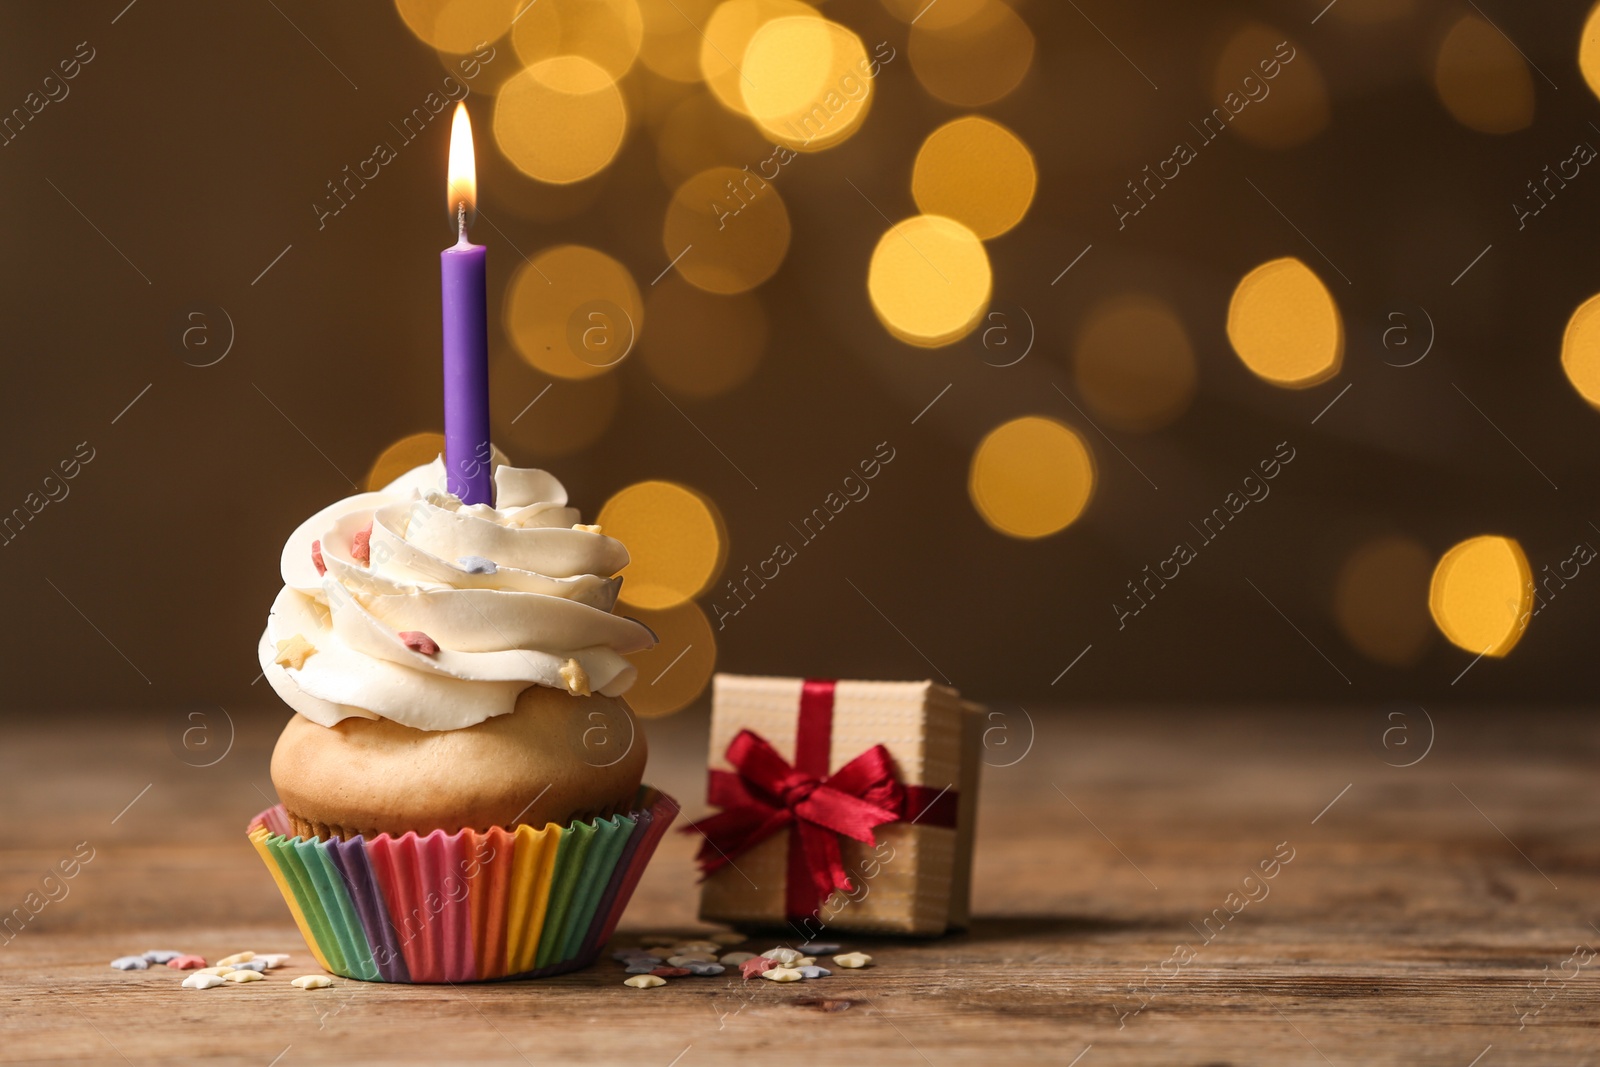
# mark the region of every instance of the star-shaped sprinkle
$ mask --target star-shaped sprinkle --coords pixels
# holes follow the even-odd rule
[[[320,576],[325,574],[327,569],[323,558],[320,540],[314,540],[311,547],[311,557],[315,568]]]
[[[351,556],[364,565],[369,565],[371,553],[370,546],[370,540],[372,532],[372,523],[370,522],[354,534],[351,541]]]
[[[592,694],[589,677],[581,664],[575,658],[569,658],[561,668],[559,673],[571,694],[578,696],[588,696]]]
[[[273,661],[277,664],[288,668],[301,669],[306,659],[317,652],[317,648],[302,635],[298,633],[276,643],[277,655]]]

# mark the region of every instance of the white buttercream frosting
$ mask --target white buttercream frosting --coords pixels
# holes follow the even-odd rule
[[[629,688],[637,672],[624,655],[650,647],[656,637],[645,625],[613,611],[628,555],[623,544],[580,522],[560,482],[545,471],[497,465],[493,472],[495,504],[467,506],[444,492],[444,464],[440,459],[412,470],[381,490],[349,496],[306,520],[287,540],[280,563],[285,586],[276,599],[257,652],[262,668],[275,691],[297,712],[326,727],[350,717],[383,718],[424,730],[459,729],[514,710],[518,694],[531,684],[570,690],[577,677],[592,691],[614,697]]]

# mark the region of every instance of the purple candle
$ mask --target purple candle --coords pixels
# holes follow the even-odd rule
[[[467,236],[468,215],[476,210],[475,165],[470,123],[464,105],[458,102],[453,119],[449,156],[448,203],[458,231],[458,243],[441,252],[444,386],[447,490],[467,504],[492,504],[490,424],[488,389],[486,301],[486,247],[471,244]]]

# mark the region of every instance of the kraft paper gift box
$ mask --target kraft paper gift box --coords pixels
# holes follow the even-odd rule
[[[803,939],[819,938],[826,930],[935,936],[967,926],[983,709],[962,700],[955,690],[929,681],[897,682],[758,677],[718,674],[714,680],[708,799],[717,812],[684,831],[704,835],[699,855],[704,878],[700,914],[703,919],[747,926],[787,926]]]

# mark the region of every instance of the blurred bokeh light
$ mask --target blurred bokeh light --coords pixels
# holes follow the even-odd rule
[[[940,101],[960,107],[981,107],[1000,100],[1017,88],[1032,66],[1036,43],[1034,35],[1022,18],[1004,0],[982,0],[951,5],[954,10],[933,18],[931,10],[913,21],[907,50],[913,71],[925,90]]]
[[[643,18],[636,0],[522,0],[524,7],[511,28],[511,40],[517,56],[526,66],[563,55],[581,56],[602,68],[613,79],[620,79],[630,70],[638,56],[643,36]]]
[[[870,109],[874,91],[866,50],[859,37],[844,26],[821,18],[789,16],[765,22],[752,36],[743,56],[743,74],[738,83],[747,115],[765,132],[783,144],[802,151],[815,151],[835,145],[855,133]]]
[[[1037,539],[1059,532],[1078,518],[1089,503],[1095,487],[1095,468],[1090,452],[1078,434],[1058,421],[1042,416],[1025,416],[1007,422],[990,431],[980,442],[971,461],[968,483],[969,497],[982,518],[997,531],[1021,539]]]
[[[612,162],[622,143],[628,122],[622,96],[612,75],[594,61],[577,55],[562,55],[533,64],[502,85],[495,103],[493,128],[497,144],[508,159],[529,177],[555,184],[567,184],[591,177]]]
[[[628,270],[614,259],[594,249],[575,245],[565,245],[545,250],[518,268],[505,296],[504,313],[506,330],[524,360],[542,372],[559,378],[582,379],[606,373],[632,353],[644,324],[644,306],[637,286]]]
[[[1566,377],[1583,399],[1596,408],[1600,408],[1600,293],[1584,301],[1571,315],[1563,337],[1561,351],[1561,364]]]
[[[971,333],[987,308],[992,288],[992,273],[988,256],[977,235],[956,221],[941,216],[919,215],[895,224],[879,240],[869,265],[868,290],[875,312],[889,332],[906,343],[923,347],[938,347],[950,344]]]
[[[819,19],[816,9],[800,0],[726,0],[714,10],[705,26],[699,57],[701,72],[707,86],[724,107],[741,114],[748,114],[744,99],[744,83],[749,76],[744,73],[746,52],[757,31],[772,20],[790,17]]]
[[[1338,572],[1333,597],[1334,616],[1341,632],[1354,648],[1373,661],[1397,667],[1414,665],[1425,650],[1432,631],[1427,604],[1433,561],[1425,547],[1413,538],[1387,534],[1362,543],[1349,554]]]
[[[625,696],[629,706],[642,718],[657,718],[672,714],[694,702],[708,686],[716,667],[717,643],[706,613],[692,600],[672,608],[657,611],[631,607],[625,613],[648,625],[660,640],[654,647],[627,656],[638,670],[637,679]]]
[[[1304,47],[1279,29],[1253,22],[1240,28],[1232,35],[1215,60],[1211,82],[1211,102],[1228,116],[1226,127],[1259,147],[1282,150],[1298,146],[1316,137],[1329,123],[1330,107],[1326,83],[1315,61]]]
[[[679,186],[669,206],[663,228],[663,248],[678,272],[692,284],[709,292],[726,294],[743,292],[762,284],[776,272],[787,253],[791,235],[789,215],[776,188],[751,171],[721,165],[696,174]]]
[[[596,520],[605,534],[617,538],[627,546],[631,561],[623,572],[624,582],[618,599],[626,605],[658,611],[677,607],[707,591],[723,567],[728,550],[726,528],[719,511],[707,496],[685,486],[660,479],[636,483],[616,492],[605,504]]]
[[[1182,321],[1167,303],[1149,294],[1129,293],[1105,299],[1090,309],[1079,330],[1072,355],[1076,386],[1095,413],[1116,428],[1149,432],[1170,424],[1188,408],[1195,394],[1197,373],[1193,348]]]
[[[1435,623],[1447,639],[1460,648],[1475,655],[1504,656],[1518,643],[1530,619],[1533,600],[1532,573],[1522,546],[1513,539],[1496,535],[1482,535],[1457,543],[1442,556],[1433,572],[1429,594],[1429,607]]]
[[[1484,133],[1505,134],[1526,128],[1534,121],[1535,99],[1532,75],[1524,59],[1500,31],[1480,16],[1465,13],[1443,38],[1434,61],[1433,83],[1442,103],[1455,119],[1468,128]]]
[[[407,26],[419,39],[441,51],[458,54],[470,53],[479,43],[495,41],[509,30],[520,6],[519,0],[396,0],[396,9]]]
[[[444,452],[444,438],[443,433],[429,431],[411,434],[396,441],[387,447],[376,457],[365,478],[364,487],[369,491],[379,490],[403,474],[421,465],[430,463]]]
[[[1297,258],[1286,257],[1266,262],[1247,273],[1237,285],[1228,308],[1227,333],[1236,354],[1252,372],[1270,383],[1289,388],[1305,388],[1324,382],[1338,373],[1343,359],[1344,335],[1342,318],[1331,293],[1316,274]]]
[[[918,206],[925,214],[948,216],[968,227],[981,239],[988,240],[1009,231],[1021,221],[1033,200],[1037,184],[1037,170],[1033,155],[1021,139],[1001,124],[980,116],[968,116],[951,121],[932,132],[920,148],[913,167],[912,190]]]

